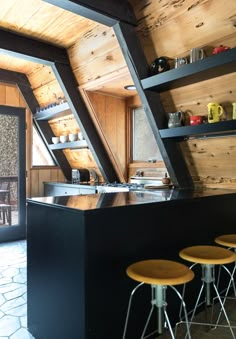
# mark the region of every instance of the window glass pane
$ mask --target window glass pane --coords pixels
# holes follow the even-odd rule
[[[159,149],[148,121],[145,113],[142,107],[133,109],[133,161],[145,161],[152,160],[161,161],[163,160],[161,155]]]
[[[19,225],[18,214],[18,170],[19,166],[18,147],[18,121],[18,117],[14,116],[7,115],[1,114],[0,117],[0,148],[1,152],[0,175],[0,203],[5,205],[1,205],[0,224],[6,226]]]
[[[55,164],[43,141],[37,131],[35,127],[33,125],[33,139],[32,158],[32,166],[55,166]]]

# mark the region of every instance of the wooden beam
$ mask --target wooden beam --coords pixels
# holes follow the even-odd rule
[[[123,21],[131,24],[136,25],[136,20],[131,6],[127,0],[120,0],[122,1],[112,0],[107,1],[101,0],[48,0],[42,0],[72,12],[79,15],[100,23],[111,27],[119,21]]]
[[[193,182],[179,145],[172,139],[162,139],[160,135],[159,129],[167,127],[167,117],[161,102],[159,93],[146,90],[143,90],[141,79],[149,77],[149,65],[148,65],[134,26],[119,21],[113,28],[121,48],[135,85],[144,109],[160,151],[164,162],[170,176],[174,185],[179,188],[184,189],[193,188]]]
[[[18,88],[22,95],[31,113],[34,113],[39,104],[34,95],[29,81],[26,75],[22,73],[16,72],[0,69],[0,81],[8,83],[15,84]],[[52,152],[48,146],[49,136],[50,132],[51,132],[50,138],[52,135],[52,131],[50,131],[48,123],[44,121],[44,125],[42,126],[42,122],[38,122],[34,119],[33,121],[34,125],[41,137],[45,145],[52,157],[56,165],[61,168],[67,180],[71,180],[71,168],[63,152]],[[44,132],[42,132],[42,127]]]
[[[0,29],[0,49],[4,50],[7,54],[12,55],[19,58],[31,61],[42,64],[49,65],[57,61],[63,63],[69,63],[67,53],[65,49],[56,47],[52,45],[30,38],[22,36]]]
[[[28,59],[39,62],[43,64],[49,64],[52,68],[58,81],[62,88],[69,104],[70,108],[74,114],[77,121],[84,135],[95,160],[105,180],[109,182],[119,181],[119,177],[100,138],[80,93],[77,88],[78,86],[70,65],[66,50],[52,46],[48,44],[14,34],[6,31],[0,30],[0,48],[8,52],[21,57],[21,58]],[[33,115],[36,111],[36,107],[37,103],[30,97],[26,88],[23,83],[20,89],[23,95],[26,95],[25,99]],[[68,168],[64,168],[63,159],[58,154],[57,161],[58,165],[64,170],[64,173],[68,180]],[[12,77],[12,82],[18,84],[16,80],[17,75],[22,82],[23,75],[21,78],[17,73]],[[35,120],[35,123],[41,131],[41,136],[45,142],[45,138],[39,124]],[[56,155],[47,147],[54,159]]]
[[[135,29],[136,20],[129,20],[128,17],[135,17],[130,6],[127,7],[127,2],[113,0],[107,1],[101,0],[97,0],[96,3],[92,0],[43,0],[57,6],[99,22],[113,27],[138,93],[145,111],[146,115],[163,158],[163,160],[174,185],[177,187],[184,189],[193,187],[193,182],[179,145],[172,139],[162,139],[158,130],[167,126],[167,117],[160,99],[160,94],[143,89],[141,81],[149,76],[149,66],[147,62]]]
[[[78,85],[72,71],[71,72],[70,66],[65,64],[55,63],[53,67],[53,70],[58,81],[63,91],[69,105],[86,140],[96,162],[106,182],[119,182],[119,178],[116,172],[109,156],[101,140],[81,95],[77,90]]]

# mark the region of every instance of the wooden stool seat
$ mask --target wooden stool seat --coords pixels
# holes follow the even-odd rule
[[[215,238],[214,240],[217,244],[225,246],[231,248],[236,248],[236,234],[223,234],[225,235],[221,235]]]
[[[226,264],[234,262],[236,260],[236,256],[235,253],[227,249],[223,248],[219,246],[191,246],[193,247],[189,247],[185,248],[179,252],[180,257],[190,262],[199,263],[199,264],[218,265]]]
[[[177,262],[168,260],[145,260],[133,264],[128,267],[126,271],[128,276],[134,280],[148,284],[161,285],[166,285],[166,286],[183,284],[190,281],[194,278],[194,274],[192,270],[190,270],[187,266]]]
[[[132,300],[135,293],[140,287],[146,284],[151,286],[151,308],[145,325],[141,337],[143,339],[147,337],[146,332],[152,315],[155,309],[157,313],[157,334],[163,334],[164,326],[166,323],[172,339],[176,339],[174,335],[167,311],[167,297],[166,292],[168,287],[173,290],[179,298],[184,311],[184,315],[186,323],[187,337],[190,339],[191,337],[188,324],[188,317],[185,303],[182,296],[174,285],[183,285],[183,286],[194,278],[194,273],[188,266],[178,262],[169,260],[153,259],[149,260],[145,260],[134,263],[127,267],[126,272],[129,277],[139,283],[133,290],[130,295],[127,312],[124,331],[122,339],[125,339]]]
[[[200,306],[200,302],[203,291],[205,290],[205,296],[204,301],[207,306],[213,306],[215,299],[219,302],[221,308],[217,321],[213,324],[212,317],[209,323],[207,322],[198,322],[194,324],[201,325],[206,325],[212,327],[222,326],[227,327],[230,331],[233,338],[236,339],[233,331],[233,327],[230,322],[224,306],[224,302],[222,302],[220,294],[218,290],[218,285],[215,284],[215,266],[218,265],[220,270],[223,267],[230,277],[230,282],[232,279],[232,275],[229,270],[225,265],[235,262],[236,258],[236,253],[228,249],[218,246],[199,245],[201,246],[195,246],[187,247],[183,249],[179,252],[179,256],[184,259],[188,261],[193,263],[190,267],[192,270],[195,265],[201,264],[202,272],[201,280],[202,282],[191,317],[190,322],[190,326],[194,323],[193,319],[194,320],[197,308]],[[219,324],[219,318],[222,312],[226,318],[227,325],[223,325]],[[212,295],[211,290],[215,292],[215,297],[214,299]]]

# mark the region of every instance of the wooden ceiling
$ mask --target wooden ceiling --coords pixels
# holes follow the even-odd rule
[[[101,24],[48,3],[41,0],[0,0],[0,29],[2,29],[41,41],[46,42],[55,46],[64,48],[68,50],[78,43],[79,40],[87,36],[99,26],[99,30],[103,25]],[[124,90],[124,86],[134,83],[133,82],[126,65],[120,70],[114,71],[110,74],[97,82],[92,82],[88,87],[88,89],[110,94],[119,95],[124,97],[133,96],[135,92]],[[12,54],[6,54],[4,50],[0,50],[0,68],[26,74],[29,78],[32,73],[37,72],[45,66],[19,57]],[[104,26],[104,31],[108,28]]]

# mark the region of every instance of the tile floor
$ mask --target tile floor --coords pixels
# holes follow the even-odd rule
[[[26,290],[27,286],[26,269],[26,240],[7,243],[1,243],[0,246],[0,339],[35,339],[27,330],[27,299]]]
[[[6,243],[0,243],[0,339],[35,339],[27,330],[27,296],[26,294],[27,284],[26,269],[27,271],[26,260],[26,240]],[[204,329],[195,330],[193,325],[191,331],[192,339],[228,339],[233,338],[228,329],[221,328],[209,332]],[[231,321],[236,318],[235,298],[230,306]],[[165,334],[164,336],[159,336],[158,339],[167,339],[171,337]],[[185,339],[185,335],[182,335],[180,330],[180,335],[176,335],[178,339]],[[236,326],[235,321],[233,321],[233,325]],[[202,316],[200,312],[199,316]]]

